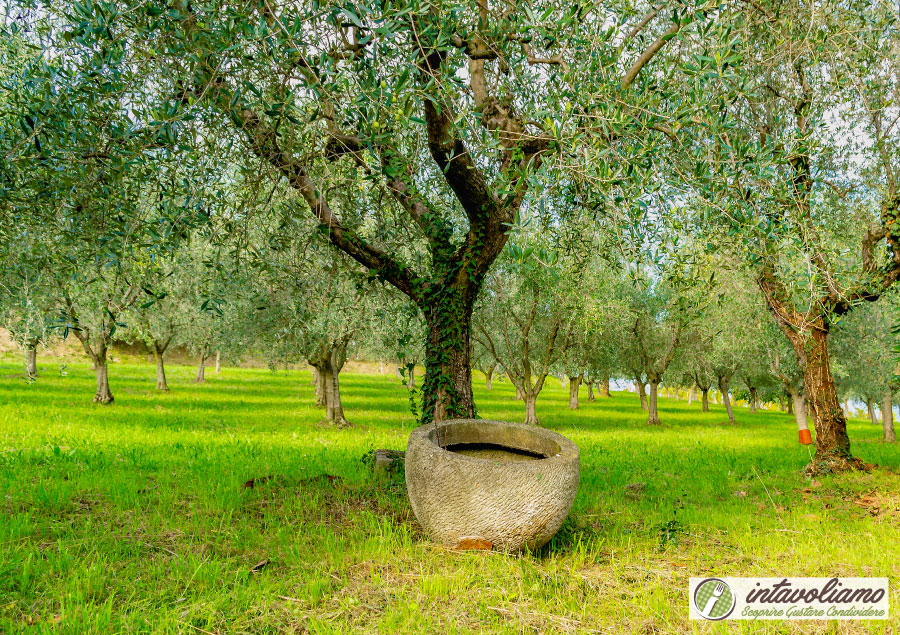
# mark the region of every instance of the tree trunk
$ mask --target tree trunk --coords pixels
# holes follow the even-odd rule
[[[757,389],[754,387],[750,387],[749,390],[750,395],[749,404],[749,413],[757,413]]]
[[[678,387],[676,386],[673,390],[673,396],[676,401],[680,401],[680,391]]]
[[[522,389],[517,386],[515,388],[515,399],[518,400],[524,400],[525,398],[525,394],[522,390]]]
[[[694,387],[692,387],[688,389],[687,393],[687,397],[688,405],[692,405],[694,398],[694,391],[695,391]]]
[[[804,395],[798,391],[792,390],[790,394],[790,406],[794,413],[795,419],[798,426],[799,436],[799,440],[801,444],[807,445],[811,443],[811,438],[808,426],[806,412],[806,401]]]
[[[109,386],[107,366],[107,346],[108,342],[102,341],[95,347],[91,345],[89,337],[80,331],[75,331],[76,336],[82,344],[84,350],[92,362],[92,370],[95,370],[97,390],[92,402],[107,404],[112,403],[114,399]]]
[[[728,380],[720,377],[718,383],[720,392],[722,396],[722,402],[725,406],[729,419],[729,423],[735,423],[735,421],[730,398],[728,391]]]
[[[325,379],[323,363],[320,359],[310,363],[313,367],[313,381],[315,385],[316,406],[325,408],[327,403],[326,398]]]
[[[882,421],[884,437],[883,438],[885,442],[892,443],[896,443],[896,435],[894,430],[893,419],[892,393],[889,389],[884,395],[882,403]]]
[[[809,331],[801,333],[786,326],[782,328],[792,345],[803,372],[805,398],[816,425],[816,450],[814,462],[808,468],[808,474],[835,472],[864,467],[861,461],[851,455],[845,419],[837,393],[831,369],[827,341],[828,329],[820,323],[812,324]]]
[[[494,366],[491,366],[484,372],[485,376],[486,389],[489,391],[492,390],[492,377],[494,369]]]
[[[701,388],[702,396],[702,412],[709,412],[709,388]]]
[[[795,412],[793,399],[789,399],[786,404],[782,409],[782,411],[784,411],[788,413],[789,414],[794,414]]]
[[[422,388],[422,423],[457,418],[475,418],[476,414],[473,396],[470,358],[471,344],[470,330],[472,305],[455,308],[458,304],[466,305],[466,301],[461,297],[457,303],[444,298],[424,311],[429,334],[426,344],[426,370]]]
[[[415,379],[415,364],[408,366],[408,371],[407,388],[410,390],[414,390],[416,386]]]
[[[219,350],[216,351],[215,362],[215,372],[218,376],[221,370],[221,355]]]
[[[872,401],[869,397],[866,401],[866,404],[868,415],[872,424],[875,425],[879,424],[874,405]]]
[[[325,398],[326,422],[339,427],[347,427],[351,425],[344,415],[341,400],[339,382],[339,369],[337,369],[331,360],[327,360],[323,366],[323,379]]]
[[[610,387],[610,380],[607,374],[599,384],[599,392],[601,397],[611,398]]]
[[[339,374],[346,360],[346,348],[348,339],[331,346],[327,346],[319,351],[318,356],[308,362],[314,367],[314,376],[316,383],[317,406],[325,408],[325,422],[338,427],[348,427],[352,424],[345,418],[343,410],[340,393]]]
[[[208,347],[204,347],[201,352],[201,354],[197,372],[194,383],[205,383],[205,370],[206,362],[208,355]]]
[[[536,404],[537,394],[530,391],[525,394],[526,417],[525,420],[525,424],[535,425],[539,425],[539,421],[536,415]]]
[[[403,373],[401,371],[401,367],[399,363],[395,366],[395,371],[396,375],[400,380],[404,379]]]
[[[106,352],[104,349],[102,356],[98,354],[94,362],[96,378],[96,393],[93,399],[94,403],[109,404],[113,402],[114,398],[109,387],[108,376],[108,369],[106,357]]]
[[[661,423],[658,414],[657,401],[658,403],[658,382],[652,379],[651,378],[649,385],[648,421],[647,422],[648,425],[660,425]]]
[[[154,350],[154,354],[156,365],[156,376],[157,380],[156,385],[156,390],[164,392],[169,392],[165,371],[164,362],[164,352],[155,347]]]
[[[592,402],[595,401],[595,396],[593,388],[594,381],[586,381],[588,400]]]
[[[648,410],[648,406],[646,392],[644,383],[639,379],[635,379],[635,386],[639,395],[642,409]]]
[[[569,402],[568,407],[573,410],[579,408],[579,391],[583,376],[583,372],[577,375],[568,377],[569,381]]]
[[[33,341],[26,342],[24,354],[25,360],[25,379],[33,382],[37,376],[37,363],[36,359],[37,351],[37,342]]]

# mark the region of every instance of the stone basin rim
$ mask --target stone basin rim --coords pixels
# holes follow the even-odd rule
[[[560,462],[579,457],[579,451],[575,443],[563,435],[551,430],[527,424],[485,419],[450,419],[422,426],[412,432],[412,435],[424,437],[434,449],[459,461],[470,461],[496,465],[497,459],[470,456],[450,450],[439,444],[436,437],[440,428],[459,428],[465,426],[492,428],[498,431],[515,430],[516,435],[534,443],[505,443],[487,438],[468,438],[447,444],[451,446],[462,444],[484,444],[495,445],[500,449],[526,452],[539,455],[532,460],[513,463],[521,469],[527,469],[527,465],[535,467],[551,462]],[[546,449],[548,444],[553,444],[555,452],[551,452]]]

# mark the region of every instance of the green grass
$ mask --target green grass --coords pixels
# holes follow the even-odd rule
[[[171,394],[155,394],[152,366],[115,363],[110,372],[115,405],[92,405],[93,377],[87,364],[70,364],[65,377],[52,362],[43,364],[36,384],[22,382],[18,359],[5,358],[0,367],[0,632],[299,632],[322,633],[614,632],[629,633],[718,632],[885,632],[886,622],[785,622],[710,624],[687,620],[687,586],[690,575],[874,575],[891,577],[894,614],[898,614],[900,487],[897,448],[878,442],[881,430],[862,420],[850,423],[856,455],[884,467],[874,472],[808,480],[801,476],[810,454],[798,444],[794,419],[782,413],[737,411],[738,425],[729,426],[721,405],[706,413],[684,401],[661,399],[662,427],[648,428],[635,395],[622,393],[609,400],[583,401],[580,411],[567,410],[567,392],[555,382],[539,397],[538,414],[543,424],[573,439],[582,450],[582,478],[571,517],[553,542],[539,554],[454,553],[430,545],[415,522],[401,486],[375,486],[360,458],[371,448],[402,448],[414,424],[405,390],[393,375],[341,375],[345,410],[355,427],[341,431],[319,424],[308,373],[226,369],[203,385],[190,384],[194,368],[170,367]],[[475,396],[482,417],[521,421],[524,413],[508,382],[495,382],[491,393],[478,381]],[[242,486],[247,480],[274,477],[250,489]]]

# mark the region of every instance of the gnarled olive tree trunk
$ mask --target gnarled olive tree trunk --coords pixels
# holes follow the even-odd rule
[[[750,396],[749,401],[749,413],[756,413],[757,409],[758,399],[757,388],[753,387],[749,387],[749,392]]]
[[[783,328],[794,349],[803,372],[804,392],[807,409],[811,411],[815,425],[815,438],[816,450],[814,465],[810,466],[810,472],[827,471],[841,471],[853,467],[862,467],[862,463],[851,455],[845,415],[842,409],[831,370],[828,346],[828,327],[820,320],[803,333],[790,328]]]
[[[801,313],[795,310],[787,299],[788,293],[770,268],[761,271],[757,281],[765,297],[767,307],[781,330],[789,340],[803,375],[803,385],[807,408],[811,412],[815,425],[815,440],[816,450],[814,460],[807,468],[807,474],[838,472],[850,469],[865,469],[865,464],[851,454],[845,416],[842,410],[831,369],[828,342],[830,326],[824,314]]]
[[[337,342],[321,347],[316,357],[308,361],[314,367],[316,385],[317,405],[325,408],[325,422],[340,427],[348,427],[352,424],[345,418],[341,400],[339,374],[346,361],[346,351],[350,338],[349,334]]]
[[[96,393],[93,399],[94,402],[105,404],[113,403],[114,399],[109,386],[108,375],[108,368],[105,350],[101,359],[99,358],[95,362],[96,386]]]
[[[91,342],[90,334],[85,330],[79,330],[74,332],[81,342],[86,353],[92,362],[96,378],[96,390],[95,395],[92,401],[96,403],[109,404],[113,402],[114,398],[110,389],[108,377],[107,354],[108,351],[105,339],[101,338],[99,342]]]
[[[606,375],[599,384],[599,392],[601,397],[611,398],[610,387],[610,380],[608,375]]]
[[[206,362],[209,355],[209,345],[205,344],[201,349],[200,359],[199,361],[197,373],[194,380],[194,383],[205,383],[205,374]]]
[[[867,398],[866,401],[867,412],[871,422],[874,425],[878,425],[879,421],[878,420],[873,402],[871,398]]]
[[[526,410],[525,423],[531,425],[539,425],[539,420],[536,414],[536,406],[537,394],[532,391],[528,391],[525,395],[524,401],[525,401]]]
[[[595,396],[593,387],[595,383],[591,380],[587,380],[585,383],[587,387],[588,401],[595,402]]]
[[[449,288],[444,290],[443,298],[429,307],[421,307],[424,313],[428,330],[426,345],[426,365],[422,391],[422,414],[424,421],[439,421],[456,418],[474,418],[476,414],[473,395],[470,358],[472,305],[474,298],[468,298],[470,290]]]
[[[164,364],[164,355],[172,340],[171,335],[168,339],[161,341],[153,341],[153,349],[156,366],[156,374],[157,378],[156,389],[163,392],[169,392]]]
[[[37,350],[40,340],[35,338],[26,341],[24,350],[25,380],[33,381],[37,378]]]
[[[492,378],[495,367],[495,365],[489,365],[484,372],[485,378],[486,389],[490,391],[492,388]]]
[[[573,410],[579,408],[579,390],[583,379],[584,373],[582,370],[578,375],[568,377],[569,381],[569,400],[568,407]]]
[[[648,406],[647,397],[645,389],[645,385],[642,379],[637,378],[633,381],[639,396],[642,409],[648,410]]]
[[[313,367],[313,381],[315,393],[317,398],[316,407],[325,407],[326,403],[324,375],[315,364],[315,362],[310,362]]]

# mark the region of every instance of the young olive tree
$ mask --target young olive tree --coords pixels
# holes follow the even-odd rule
[[[625,367],[630,369],[642,398],[642,407],[645,400],[648,413],[648,425],[657,425],[661,423],[658,413],[658,389],[663,377],[679,350],[685,328],[690,320],[690,313],[682,297],[663,279],[653,280],[640,279],[633,282],[622,281],[621,292],[627,303],[627,337],[621,353]],[[642,393],[644,379],[650,388],[646,398]]]
[[[834,332],[834,345],[835,359],[843,366],[845,377],[841,382],[841,390],[865,402],[871,422],[878,423],[875,413],[875,404],[879,404],[882,416],[883,438],[885,442],[897,442],[893,424],[893,395],[898,387],[896,376],[898,367],[896,352],[898,337],[892,330],[897,294],[892,291],[877,302],[859,308],[836,325]]]
[[[377,283],[368,279],[359,266],[324,243],[316,231],[303,233],[297,225],[279,225],[277,229],[259,233],[257,238],[264,241],[256,252],[254,277],[250,301],[255,308],[246,314],[247,328],[256,333],[256,342],[266,351],[270,364],[306,362],[313,367],[317,405],[325,409],[325,422],[338,427],[351,426],[343,410],[339,377],[353,346],[367,338],[366,332],[374,330],[376,316],[382,302]]]
[[[526,412],[525,424],[539,425],[536,409],[537,399],[552,368],[560,361],[571,344],[581,318],[580,288],[578,276],[568,275],[554,251],[510,243],[503,259],[489,277],[484,291],[483,304],[475,319],[477,340],[504,370],[524,400]]]
[[[40,245],[29,244],[23,237],[23,241],[4,245],[0,250],[0,323],[9,331],[11,338],[24,352],[24,376],[27,381],[34,381],[37,377],[37,355],[39,347],[46,343],[58,321],[60,309],[60,299],[53,277],[46,268],[48,263],[45,259],[22,251],[36,247],[40,250]]]
[[[153,353],[156,370],[156,390],[163,392],[170,392],[165,371],[165,354],[172,348],[184,343],[185,327],[190,309],[186,306],[187,286],[194,284],[194,280],[185,266],[186,258],[182,251],[174,254],[160,265],[160,276],[151,296],[143,303],[130,311],[127,317],[127,328],[123,339],[131,342],[140,341]]]

